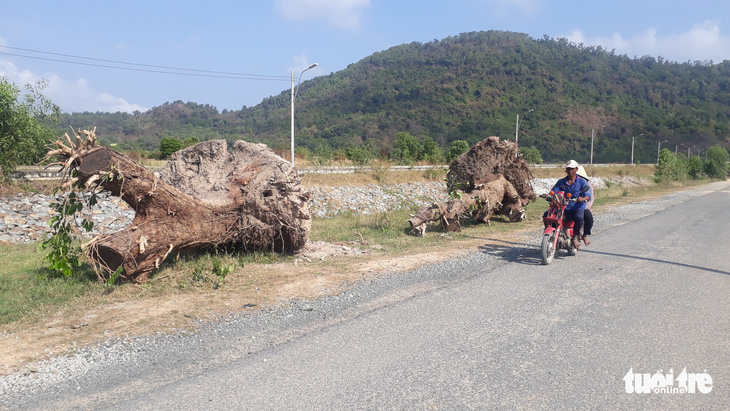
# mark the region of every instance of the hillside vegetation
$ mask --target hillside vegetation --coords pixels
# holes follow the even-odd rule
[[[454,140],[466,140],[470,145],[491,135],[514,139],[516,115],[520,115],[520,147],[537,146],[545,161],[561,161],[571,156],[582,162],[590,160],[591,129],[596,129],[594,162],[629,162],[632,136],[637,136],[634,160],[655,163],[658,145],[696,152],[717,143],[730,148],[730,61],[676,63],[649,56],[631,58],[603,48],[573,44],[564,39],[534,39],[525,34],[491,31],[466,33],[431,42],[400,45],[362,59],[343,70],[303,82],[297,94],[297,145],[313,152],[365,146],[377,155],[389,154],[399,133],[406,132],[424,141],[435,141],[446,153]],[[165,103],[144,113],[78,113],[62,115],[61,127],[97,126],[102,143],[118,143],[121,149],[155,150],[163,137],[204,140],[216,138],[262,142],[279,149],[289,147],[289,89],[254,106],[220,113],[215,107],[191,102]]]

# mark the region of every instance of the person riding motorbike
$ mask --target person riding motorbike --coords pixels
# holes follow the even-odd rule
[[[566,177],[557,181],[551,191],[555,192],[562,191],[567,196],[569,192],[571,197],[577,200],[568,204],[565,210],[566,221],[574,221],[573,235],[572,239],[573,245],[576,249],[580,249],[581,229],[583,225],[585,205],[592,197],[590,187],[585,179],[577,175],[579,164],[574,160],[569,160],[565,167]]]
[[[591,244],[587,237],[591,234],[592,229],[594,220],[593,219],[592,208],[595,198],[595,191],[593,186],[588,177],[584,167],[579,165],[577,175],[583,178],[587,181],[590,188],[591,197],[590,200],[585,203],[584,218],[584,222],[582,238],[583,242],[587,246]]]

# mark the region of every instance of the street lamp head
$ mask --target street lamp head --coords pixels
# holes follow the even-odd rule
[[[318,66],[318,63],[315,63],[313,64],[306,69],[307,70],[314,68]]]

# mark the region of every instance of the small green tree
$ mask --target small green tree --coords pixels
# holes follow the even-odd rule
[[[655,178],[659,181],[681,181],[687,178],[687,165],[682,161],[673,153],[669,150],[665,148],[660,151],[658,164],[656,165]]]
[[[426,138],[423,142],[422,147],[422,151],[419,160],[423,160],[432,163],[437,163],[441,161],[443,157],[442,149],[438,145],[438,143],[431,138]]]
[[[725,148],[719,145],[715,145],[707,149],[707,160],[705,164],[705,171],[708,177],[715,178],[722,180],[726,180],[728,173],[728,161],[730,161],[730,156]]]
[[[692,179],[701,179],[704,175],[704,162],[700,157],[694,156],[687,159],[686,164],[687,172],[688,176]]]
[[[197,144],[201,142],[199,138],[194,136],[190,136],[183,140],[182,141],[183,148],[186,148]]]
[[[179,139],[175,137],[166,137],[161,139],[160,144],[161,159],[166,159],[170,157],[174,153],[184,148],[183,142]]]
[[[26,85],[26,92],[23,101],[19,100],[19,89],[4,77],[0,77],[0,179],[5,178],[20,164],[34,164],[42,160],[46,152],[46,145],[54,139],[54,132],[49,126],[57,121],[60,114],[60,109],[40,93],[47,86],[44,81]]]
[[[400,164],[409,165],[420,158],[423,147],[416,137],[407,132],[399,132],[397,136],[391,158]]]
[[[448,161],[451,161],[458,157],[462,154],[469,150],[470,146],[466,140],[455,140],[451,143],[448,155]]]
[[[330,166],[332,163],[334,150],[327,145],[320,143],[315,148],[312,152],[312,162],[318,166]]]
[[[530,147],[522,147],[519,149],[524,158],[527,163],[534,164],[542,164],[543,160],[539,151],[534,145]]]
[[[375,158],[375,155],[369,145],[370,144],[364,144],[359,147],[347,147],[345,150],[346,156],[353,164],[360,165],[365,165]]]

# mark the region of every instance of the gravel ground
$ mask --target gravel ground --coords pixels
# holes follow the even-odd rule
[[[400,291],[434,289],[462,280],[460,266],[474,264],[474,260],[486,268],[506,263],[528,248],[538,247],[539,235],[526,234],[516,242],[527,244],[494,252],[474,252],[465,257],[397,274],[381,273],[375,279],[359,282],[341,294],[310,301],[285,302],[256,313],[232,315],[219,321],[202,324],[197,332],[182,332],[170,335],[160,334],[124,339],[111,339],[96,346],[83,348],[73,353],[27,365],[22,371],[0,378],[0,408],[16,409],[37,396],[53,396],[55,392],[77,390],[100,381],[107,381],[109,386],[120,386],[147,371],[160,378],[148,383],[161,385],[191,374],[195,374],[287,341],[328,324],[333,324],[359,312],[373,309],[373,305],[387,305],[388,295],[396,294]],[[595,233],[638,219],[691,199],[708,189],[727,187],[726,182],[713,184],[671,194],[656,199],[605,209],[596,214]],[[181,371],[175,376],[171,376],[156,364],[175,364]]]

